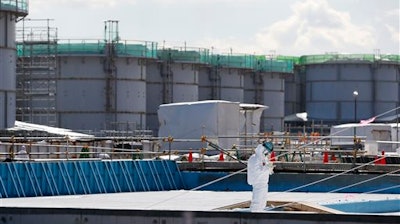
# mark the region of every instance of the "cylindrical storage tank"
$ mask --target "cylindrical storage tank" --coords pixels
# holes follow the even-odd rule
[[[0,12],[0,33],[6,35],[0,35],[0,129],[11,127],[14,125],[15,117],[15,112],[16,82],[15,78],[16,68],[16,60],[15,37],[15,20],[13,15],[9,12]]]
[[[243,102],[244,96],[244,79],[242,71],[243,69],[230,68],[226,68],[224,69],[220,69],[219,73],[221,86],[220,87],[220,99],[235,102]]]
[[[208,62],[209,65],[200,69],[199,87],[200,91],[199,96],[199,100],[225,100],[235,102],[244,102],[244,93],[245,95],[244,86],[244,74],[253,68],[254,64],[254,55],[234,55],[231,53],[226,55],[219,54],[211,55]]]
[[[144,59],[130,57],[119,57],[116,61],[117,72],[116,93],[116,121],[120,124],[117,130],[142,130],[146,129],[146,120],[145,116],[146,112],[146,65]]]
[[[244,78],[244,103],[252,103],[264,105],[269,107],[262,113],[260,128],[262,132],[277,131],[283,131],[284,127],[285,105],[285,80],[290,79],[293,75],[293,69],[294,61],[292,58],[286,59],[276,58],[261,56],[256,56],[254,61],[252,70],[248,70]],[[297,95],[297,91],[294,88],[292,96]]]
[[[146,82],[147,90],[147,104],[146,119],[148,123],[147,127],[155,133],[158,133],[158,119],[157,112],[159,105],[169,103],[190,102],[197,101],[199,96],[198,83],[198,69],[195,63],[187,62],[170,62],[166,61],[158,62],[147,61],[147,78]]]
[[[146,78],[147,76],[146,83],[146,94],[147,98],[146,103],[146,120],[147,128],[153,131],[153,133],[158,133],[159,124],[157,112],[159,105],[163,104],[163,96],[162,83],[160,83],[160,63],[155,60],[146,60],[146,72],[147,70]]]
[[[198,71],[199,71],[198,75],[199,79],[198,93],[199,95],[198,100],[209,100],[213,99],[212,94],[212,86],[211,82],[212,80],[210,77],[211,70],[209,67],[205,66],[201,66]]]
[[[88,130],[90,129],[97,130],[105,129],[105,90],[106,86],[105,81],[105,76],[102,65],[102,56],[87,56],[71,55],[69,56],[63,55],[58,58],[59,77],[57,81],[57,112],[59,121],[58,126],[65,128],[69,128],[77,130]]]
[[[262,125],[265,131],[282,131],[284,126],[284,114],[285,84],[285,80],[283,76],[279,74],[271,73],[264,73],[263,76],[264,83],[263,84],[263,102],[262,104],[270,107],[264,111],[262,118]]]
[[[246,74],[244,80],[245,86],[244,103],[255,103],[263,105],[268,106],[268,109],[264,110],[261,119],[261,123],[260,128],[262,132],[271,131],[283,131],[284,108],[285,88],[285,80],[284,75],[280,73],[262,72],[254,72]]]
[[[400,61],[398,64],[385,62],[380,62],[372,65],[372,71],[374,78],[375,83],[373,93],[374,91],[374,115],[381,114],[400,106]],[[385,116],[388,116],[396,114],[394,111],[393,113],[385,114]]]
[[[26,16],[28,11],[27,6],[27,1],[9,1],[0,0],[0,72],[0,130],[14,126],[15,121],[16,101],[16,66],[15,23],[18,16]]]
[[[146,73],[145,64],[140,58],[127,56],[114,58],[114,71],[110,75],[105,68],[105,56],[99,55],[59,55],[59,77],[57,83],[57,111],[59,119],[59,126],[69,128],[76,130],[101,130],[108,129],[128,131],[138,129],[144,129],[146,126],[144,114],[146,113]]]
[[[172,98],[173,102],[189,102],[198,100],[198,72],[197,68],[194,64],[181,62],[182,63],[175,63],[171,65],[172,75],[173,73],[173,87],[172,85],[173,93]]]
[[[334,60],[321,63],[305,63],[305,87],[306,97],[305,102],[306,110],[310,119],[317,120],[322,120],[334,123],[353,122],[367,119],[394,108],[398,105],[399,99],[399,81],[398,68],[399,64],[381,61],[355,60]],[[354,91],[358,92],[357,96],[352,95]]]
[[[244,80],[243,69],[237,68],[230,68],[226,67],[222,68],[212,67],[203,67],[199,69],[199,100],[225,100],[235,102],[243,102],[244,98]]]
[[[303,69],[296,69],[294,75],[292,75],[288,76],[285,80],[285,116],[292,115],[297,113],[304,112],[305,110],[301,103],[303,98],[304,98],[304,92],[301,87],[302,86],[301,81]]]

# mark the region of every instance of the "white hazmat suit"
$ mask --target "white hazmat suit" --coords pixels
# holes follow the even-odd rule
[[[273,167],[268,158],[263,154],[268,150],[260,143],[255,150],[255,153],[249,158],[247,168],[247,181],[250,186],[251,184],[253,188],[252,193],[252,198],[250,208],[251,212],[263,211],[266,206],[267,198],[269,177],[273,171]]]

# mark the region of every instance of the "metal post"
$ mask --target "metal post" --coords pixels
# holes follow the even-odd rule
[[[357,121],[357,101],[358,91],[355,90],[353,93],[354,99],[354,122],[356,125]],[[356,128],[354,125],[354,140],[356,137]]]
[[[173,141],[173,137],[169,136],[167,139],[168,143],[168,148],[169,154],[168,152],[169,156],[169,160],[171,160],[171,145]]]
[[[353,155],[352,168],[355,168],[356,166],[357,150],[358,150],[357,145],[356,131],[357,117],[357,101],[358,91],[355,90],[354,92],[353,90],[354,102],[354,136],[353,142],[354,140],[353,151]],[[357,170],[352,171],[355,173],[356,173],[359,171]]]

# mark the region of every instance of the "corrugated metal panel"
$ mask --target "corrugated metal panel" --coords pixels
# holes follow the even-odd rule
[[[78,161],[33,162],[13,163],[0,163],[0,198],[66,195],[127,192],[150,191],[177,190],[184,187],[176,165],[173,161],[159,160],[161,161],[136,161],[132,160],[124,161]]]

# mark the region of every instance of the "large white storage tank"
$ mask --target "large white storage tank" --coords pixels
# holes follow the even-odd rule
[[[167,48],[167,49],[158,50],[158,58],[162,60],[147,60],[147,64],[146,95],[147,99],[146,104],[146,112],[147,128],[157,132],[158,128],[158,124],[157,111],[160,104],[186,102],[197,101],[199,97],[199,72],[198,65],[201,61],[201,55],[207,53],[200,49],[193,50],[186,48],[182,50],[171,49]]]
[[[180,62],[176,62],[171,66],[171,70],[173,74],[172,87],[172,102],[178,102],[193,101],[198,99],[198,72],[197,68],[194,64],[190,63]]]
[[[133,55],[120,55],[110,58],[101,53],[103,49],[99,46],[98,53],[90,52],[69,53],[68,50],[59,53],[59,77],[57,81],[57,110],[59,122],[59,126],[69,128],[76,130],[103,130],[108,129],[129,131],[139,129],[145,129],[146,125],[145,112],[146,114],[146,64],[141,57]],[[79,48],[79,46],[74,46],[74,49]],[[83,43],[81,48],[84,49]],[[64,49],[72,49],[67,47]]]
[[[15,38],[16,40],[15,31],[15,24],[18,17],[22,17],[28,15],[28,1],[21,0],[9,1],[0,0],[0,72],[0,129],[10,128],[9,127],[14,127],[16,106],[16,78],[15,80],[16,72],[16,49]]]
[[[254,71],[246,73],[244,80],[244,102],[261,104],[269,106],[269,109],[264,112],[261,121],[261,131],[265,132],[274,131],[282,131],[284,128],[285,104],[285,80],[293,75],[293,61],[267,60],[263,59],[258,61]]]
[[[221,93],[220,91],[221,96],[220,99],[223,100],[232,101],[243,102],[244,96],[244,90],[243,86],[244,84],[243,69],[240,69],[230,68],[228,69],[224,69],[220,71],[221,87]]]
[[[235,68],[218,68],[208,67],[200,70],[199,81],[199,100],[217,99],[231,101],[243,102],[244,98],[244,76],[242,73],[243,69]]]
[[[316,55],[312,56],[302,56],[301,61],[305,69],[305,87],[306,97],[305,102],[306,110],[311,119],[328,121],[340,123],[369,118],[397,107],[399,104],[400,96],[399,84],[400,80],[399,69],[400,61],[382,60],[372,55],[325,55],[321,56]],[[358,92],[357,97],[353,96],[354,91]]]
[[[230,54],[226,55],[220,55],[211,55],[209,66],[200,69],[199,84],[199,100],[206,100],[210,99],[243,102],[244,100],[244,78],[245,72],[253,67],[253,63],[254,57],[250,55],[234,55]]]
[[[159,80],[160,72],[160,63],[156,60],[148,60],[146,63],[147,78],[146,83],[146,95],[147,99],[146,108],[146,120],[147,128],[154,131],[158,131],[159,121],[158,123],[158,118],[157,114],[158,106],[162,104],[163,95],[162,86]]]
[[[264,114],[263,124],[265,131],[282,131],[284,126],[284,102],[285,96],[284,98],[285,88],[285,80],[283,76],[279,74],[269,73],[264,73],[264,79],[263,104],[264,104],[270,107]]]
[[[304,107],[301,103],[303,98],[305,98],[304,90],[301,88],[302,84],[301,80],[303,76],[302,74],[304,71],[301,66],[299,66],[299,57],[289,56],[277,56],[278,59],[285,61],[290,62],[294,64],[294,75],[286,76],[285,81],[285,116],[290,116],[305,111]]]

